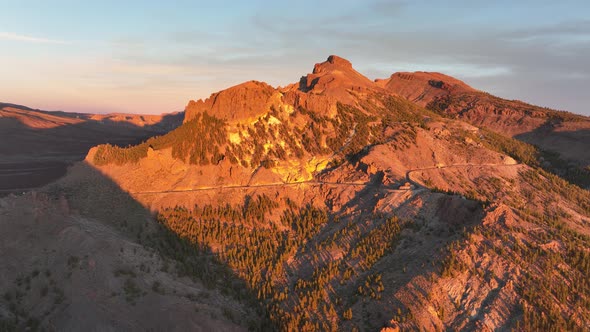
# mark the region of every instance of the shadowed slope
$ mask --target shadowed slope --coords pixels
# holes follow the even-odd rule
[[[131,331],[154,330],[179,331],[244,331],[249,326],[255,328],[263,326],[264,318],[258,315],[256,302],[247,302],[250,295],[237,278],[211,255],[191,255],[192,250],[179,238],[157,224],[152,214],[91,167],[82,162],[70,168],[68,175],[56,183],[21,196],[11,195],[0,199],[0,250],[4,254],[0,258],[0,331],[45,330],[127,330]],[[228,287],[233,284],[242,292],[228,296]]]

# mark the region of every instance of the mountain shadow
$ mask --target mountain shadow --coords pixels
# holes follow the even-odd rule
[[[265,330],[268,325],[263,309],[242,281],[209,250],[197,247],[173,233],[157,221],[153,212],[146,209],[110,180],[82,161],[72,166],[65,177],[43,188],[18,195],[13,194],[0,199],[0,225],[3,231],[0,237],[0,249],[4,254],[0,260],[2,279],[0,283],[0,331],[38,330],[168,330],[175,331],[198,330],[232,331],[247,330]]]
[[[590,129],[584,129],[569,131],[559,131],[559,124],[548,123],[531,131],[515,136],[516,139],[532,144],[539,147],[540,155],[540,166],[546,170],[561,177],[566,180],[583,188],[590,189],[590,151],[588,147],[590,143]]]

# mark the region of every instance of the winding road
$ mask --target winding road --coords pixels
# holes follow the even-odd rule
[[[308,180],[304,181],[300,181],[286,183],[282,182],[248,185],[234,185],[212,186],[208,186],[186,189],[179,189],[159,191],[142,191],[130,192],[130,194],[142,195],[157,194],[180,193],[206,191],[213,190],[236,189],[268,188],[275,187],[280,187],[304,185],[322,185],[345,186],[351,186],[372,187],[381,186],[381,182],[377,184],[369,182],[331,182],[312,180]],[[516,164],[477,164],[468,163],[464,164],[443,165],[412,169],[406,171],[406,181],[412,184],[416,187],[426,187],[413,179],[412,180],[411,174],[415,172],[437,169],[464,167],[513,167],[522,165],[518,163]],[[401,192],[410,191],[413,189],[395,189],[383,188],[388,190]]]
[[[247,189],[258,188],[279,187],[304,185],[326,185],[349,186],[360,186],[364,187],[369,186],[375,186],[376,184],[369,183],[349,182],[327,182],[311,180],[303,181],[285,183],[281,182],[275,183],[271,183],[248,185],[236,185],[214,186],[200,187],[196,188],[184,189],[180,189],[161,191],[149,191],[129,192],[132,194],[149,194],[172,193],[192,192],[201,191],[216,190],[231,189]]]
[[[513,164],[498,164],[492,163],[480,164],[467,163],[463,164],[443,165],[433,166],[413,169],[406,171],[406,180],[412,184],[416,186],[424,186],[411,178],[411,174],[415,172],[430,170],[437,169],[454,168],[459,167],[511,167],[523,165],[519,163]]]

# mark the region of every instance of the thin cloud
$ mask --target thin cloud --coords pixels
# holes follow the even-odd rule
[[[14,33],[6,32],[0,32],[0,40],[4,40],[17,41],[34,43],[57,44],[68,44],[68,42],[60,40],[50,39],[24,35]]]

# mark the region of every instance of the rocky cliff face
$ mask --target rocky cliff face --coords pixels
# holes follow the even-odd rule
[[[348,60],[332,55],[325,62],[316,64],[314,67],[313,72],[301,78],[298,84],[293,84],[284,89],[285,100],[296,108],[301,107],[332,116],[336,115],[336,105],[338,102],[354,106],[358,106],[358,101],[369,93],[379,89],[369,79],[353,69],[352,65]]]
[[[185,110],[185,122],[189,121],[194,118],[196,114],[206,112],[219,118],[232,121],[238,121],[242,120],[253,119],[269,110],[271,97],[275,93],[275,89],[266,83],[254,81],[249,81],[213,94],[205,100],[190,101]]]
[[[258,116],[266,113],[272,106],[276,107],[285,106],[292,110],[300,107],[331,116],[336,115],[336,103],[343,103],[358,106],[358,101],[363,95],[382,89],[354,69],[348,60],[332,55],[326,61],[315,65],[312,73],[303,76],[298,83],[291,84],[281,89],[275,89],[264,83],[252,81],[241,84],[213,94],[205,100],[190,101],[185,110],[185,122],[190,121],[198,113],[207,112],[220,118],[234,122],[243,121],[247,119],[253,120]]]

